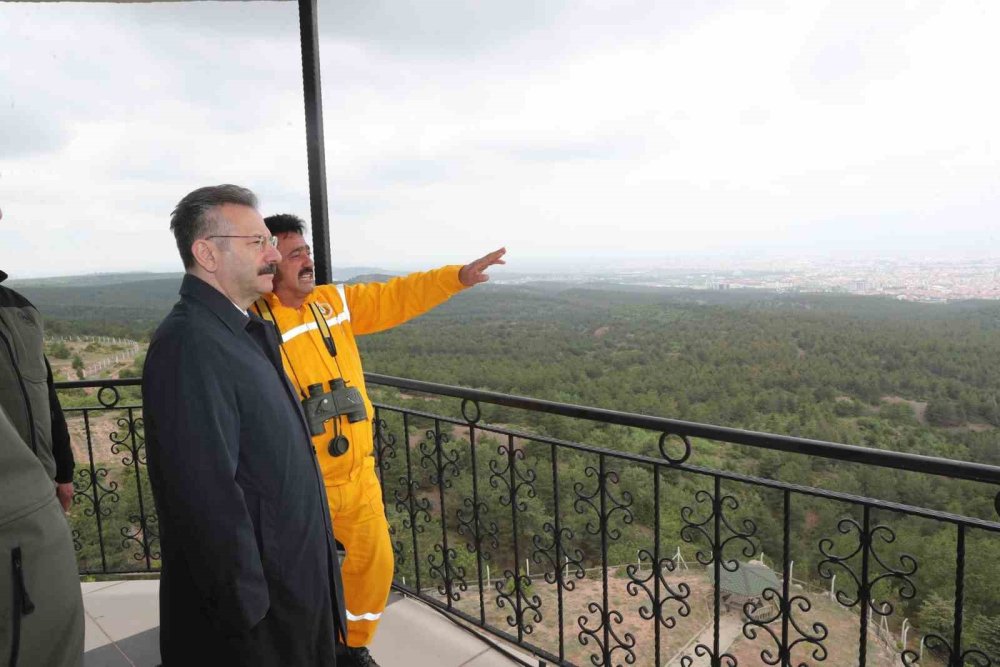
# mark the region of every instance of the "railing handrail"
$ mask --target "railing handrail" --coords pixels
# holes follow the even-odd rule
[[[991,484],[1000,485],[1000,467],[996,466],[923,455],[890,451],[826,441],[760,432],[559,402],[478,389],[474,389],[372,373],[365,373],[365,383],[495,404],[515,408],[611,424],[641,428],[686,437],[695,437],[767,449],[903,470]]]
[[[923,455],[870,448],[827,441],[753,431],[560,402],[373,373],[365,373],[366,383],[487,403],[574,418],[669,433],[680,436],[701,438],[760,448],[903,470],[991,484],[1000,485],[1000,466],[976,463]],[[56,389],[97,388],[141,385],[141,378],[65,381],[55,383]]]
[[[55,389],[98,388],[128,386],[141,386],[141,378],[126,378],[120,379],[107,378],[103,379],[98,379],[67,381],[59,381],[54,383]]]
[[[741,429],[593,407],[480,389],[475,389],[374,373],[365,373],[365,383],[494,404],[574,418],[664,432],[679,436],[701,438],[760,448],[895,469],[1000,485],[1000,466],[858,446],[820,440]],[[82,389],[92,387],[133,387],[142,385],[142,378],[79,380],[55,383],[56,389]]]

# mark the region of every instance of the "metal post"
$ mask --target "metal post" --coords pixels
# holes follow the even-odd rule
[[[331,267],[327,188],[325,169],[325,146],[324,142],[317,13],[317,0],[298,0],[305,109],[311,225],[313,241],[312,254],[315,265],[315,276],[317,284],[328,284],[331,280]]]
[[[887,602],[882,605],[882,616],[880,620],[880,629],[882,630],[883,636],[887,637],[891,636],[889,629],[887,617],[888,617],[889,603]]]

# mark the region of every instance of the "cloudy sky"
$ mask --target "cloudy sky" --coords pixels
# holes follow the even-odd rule
[[[466,261],[502,244],[509,248],[511,268],[577,263],[720,263],[755,257],[1000,257],[1000,39],[1000,4],[994,0],[503,0],[320,0],[322,73],[334,264],[405,268]],[[0,2],[0,268],[20,277],[123,270],[180,270],[167,219],[178,198],[198,186],[223,182],[244,184],[260,194],[263,212],[309,213],[297,15],[295,3],[69,4]]]

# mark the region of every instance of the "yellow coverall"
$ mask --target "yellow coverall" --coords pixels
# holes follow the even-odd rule
[[[373,452],[373,408],[365,387],[362,364],[354,336],[378,332],[400,324],[436,306],[464,288],[457,276],[461,267],[456,265],[394,279],[384,283],[317,286],[298,310],[283,305],[274,293],[263,296],[282,336],[282,356],[286,372],[303,397],[308,395],[307,386],[321,382],[327,390],[331,379],[342,378],[362,393],[369,419],[350,424],[345,416],[327,422],[325,434],[312,438],[325,481],[331,516],[337,538],[347,550],[342,572],[348,627],[347,645],[353,647],[368,646],[384,610],[393,577],[394,559]],[[316,303],[328,324],[336,349],[336,359],[329,354],[309,304]],[[328,445],[334,434],[334,420],[339,433],[347,437],[351,446],[346,453],[336,458],[328,453]],[[266,310],[258,303],[253,308],[268,320]]]

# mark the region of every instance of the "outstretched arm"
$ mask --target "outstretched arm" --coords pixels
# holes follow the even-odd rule
[[[435,307],[462,290],[490,279],[484,271],[491,266],[505,263],[502,258],[507,249],[501,248],[464,266],[451,265],[425,272],[414,273],[407,276],[394,278],[385,283],[367,283],[344,286],[355,336],[378,332],[400,324]],[[332,286],[324,286],[318,289],[327,290],[328,296],[336,289]]]

